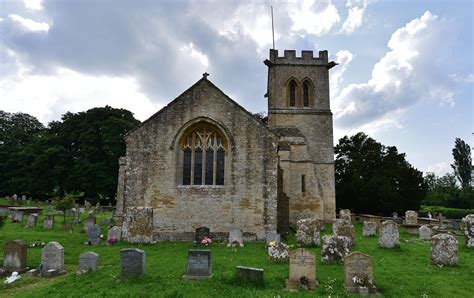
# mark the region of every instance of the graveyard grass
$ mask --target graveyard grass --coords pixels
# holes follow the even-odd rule
[[[82,225],[74,225],[73,233],[65,232],[61,228],[62,216],[58,216],[53,230],[42,230],[43,215],[39,217],[37,228],[24,228],[26,222],[25,217],[22,224],[7,223],[0,231],[0,247],[8,240],[20,239],[28,243],[57,241],[64,246],[67,274],[51,279],[33,277],[23,274],[20,280],[8,285],[0,284],[0,297],[129,297],[271,297],[325,297],[358,296],[347,294],[343,287],[344,272],[342,263],[326,265],[321,263],[320,256],[321,249],[316,247],[309,248],[316,256],[319,287],[315,292],[289,292],[285,290],[285,280],[288,276],[288,264],[269,263],[263,243],[246,243],[244,248],[228,248],[225,244],[213,243],[208,247],[212,252],[212,263],[213,277],[209,280],[197,281],[183,281],[181,277],[185,272],[188,250],[196,247],[189,243],[130,244],[123,242],[110,246],[105,245],[104,241],[98,246],[83,245],[87,238],[85,233],[81,233]],[[379,249],[377,237],[361,237],[362,224],[355,223],[357,244],[352,251],[360,251],[372,256],[373,267],[376,286],[384,297],[466,297],[472,295],[472,276],[474,276],[474,251],[467,249],[461,236],[457,238],[460,243],[459,265],[451,267],[430,265],[430,241],[420,242],[415,236],[409,235],[401,228],[401,247],[397,249]],[[120,277],[119,249],[131,247],[139,248],[146,251],[146,275],[140,278],[124,279]],[[265,285],[238,284],[234,281],[235,267],[240,266],[264,268]],[[78,267],[79,255],[86,251],[93,251],[100,254],[99,271],[78,276],[75,273]],[[41,248],[28,248],[28,266],[33,268],[38,266],[41,256]],[[110,213],[99,213],[97,217],[98,224],[103,219],[110,216]],[[296,249],[294,235],[287,242]],[[330,234],[329,225],[322,234]],[[102,226],[103,233],[106,237],[106,228]]]

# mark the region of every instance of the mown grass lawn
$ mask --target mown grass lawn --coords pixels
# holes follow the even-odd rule
[[[215,243],[208,247],[212,252],[213,277],[209,280],[195,282],[182,280],[181,276],[185,272],[188,249],[194,248],[194,244],[186,243],[130,244],[122,242],[110,247],[104,244],[97,246],[88,246],[83,244],[86,239],[86,234],[80,232],[82,226],[74,226],[74,233],[63,232],[61,227],[62,217],[58,216],[54,230],[42,230],[43,217],[40,216],[37,228],[25,229],[26,219],[20,224],[7,223],[0,231],[0,247],[8,240],[20,239],[29,243],[39,240],[44,242],[57,241],[65,248],[65,264],[68,274],[52,279],[33,277],[23,274],[20,280],[8,285],[0,284],[0,297],[171,297],[311,297],[318,296],[325,297],[348,296],[343,287],[343,264],[323,265],[320,260],[320,248],[314,247],[308,248],[317,255],[317,278],[320,285],[316,292],[285,292],[285,280],[288,275],[288,265],[268,263],[264,243],[248,243],[242,248],[235,249],[227,248],[225,244]],[[438,267],[430,264],[430,242],[419,242],[414,236],[406,234],[402,227],[400,249],[382,249],[378,247],[377,237],[366,238],[361,237],[361,225],[356,222],[357,244],[353,250],[364,252],[372,257],[376,286],[384,297],[474,297],[474,250],[468,250],[464,244],[464,240],[460,237],[459,265],[452,267]],[[121,248],[137,247],[146,251],[146,275],[140,278],[127,280],[121,279],[119,272],[119,252]],[[258,286],[235,284],[234,279],[235,267],[239,265],[263,268],[265,272],[265,286]],[[76,276],[79,255],[86,251],[94,251],[100,255],[99,272]],[[41,248],[28,248],[28,267],[37,267],[41,257]],[[98,217],[98,223],[111,214],[101,213]],[[290,237],[289,244],[295,245],[294,237]],[[327,227],[325,233],[329,233],[331,227]],[[104,226],[103,235],[107,234]]]

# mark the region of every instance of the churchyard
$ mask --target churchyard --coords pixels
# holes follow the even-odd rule
[[[89,233],[82,231],[87,218],[86,212],[81,217],[82,224],[71,224],[72,229],[62,227],[63,216],[56,216],[54,225],[50,229],[43,227],[46,211],[37,218],[36,226],[27,228],[28,216],[24,216],[21,223],[13,223],[9,220],[0,231],[0,245],[2,249],[11,240],[21,240],[30,246],[26,250],[26,266],[37,269],[42,257],[42,243],[57,242],[64,250],[64,272],[53,277],[42,277],[21,273],[21,278],[10,284],[0,283],[0,297],[42,297],[46,296],[61,297],[96,297],[100,296],[123,297],[139,296],[174,297],[313,297],[359,296],[348,292],[354,289],[352,282],[345,277],[345,267],[342,261],[332,262],[326,258],[322,258],[322,250],[346,248],[352,252],[346,259],[346,271],[350,275],[355,266],[370,267],[376,290],[382,297],[468,297],[473,295],[474,257],[473,248],[467,248],[461,235],[456,236],[458,243],[458,264],[453,266],[432,264],[430,250],[430,240],[420,240],[418,235],[409,234],[403,226],[399,227],[399,239],[389,237],[390,241],[383,241],[386,248],[381,248],[378,228],[376,235],[363,237],[363,223],[353,221],[353,225],[347,225],[347,219],[338,220],[334,226],[328,225],[317,235],[310,221],[300,225],[298,237],[306,243],[303,249],[299,249],[294,232],[286,242],[291,252],[289,261],[279,262],[270,262],[264,242],[245,242],[242,247],[236,239],[236,245],[214,242],[206,246],[187,242],[165,242],[153,244],[133,244],[122,241],[110,245],[106,243],[108,223],[103,221],[111,216],[111,212],[100,212],[96,214],[96,225],[90,224]],[[302,290],[299,283],[301,273],[307,278],[306,287],[311,288],[318,287],[313,291]],[[373,234],[374,226],[366,224],[365,235]],[[331,237],[333,230],[348,237]],[[390,222],[384,228],[389,230],[388,235],[394,234]],[[95,245],[91,245],[97,238],[97,234],[105,236]],[[200,266],[189,268],[188,258]],[[76,219],[70,214],[66,219],[71,223]],[[125,274],[121,275],[121,262],[124,263]],[[288,291],[287,288],[300,288],[298,292]],[[239,238],[239,234],[234,231],[232,237]],[[137,272],[144,272],[139,276],[132,276]],[[251,282],[263,278],[263,282]],[[91,272],[84,273],[88,268],[92,268]],[[97,256],[99,265],[95,269]],[[196,249],[210,252],[196,252]],[[316,236],[304,238],[310,234]],[[247,267],[263,269],[253,270]],[[318,240],[320,246],[314,245]],[[76,273],[82,268],[81,274]]]

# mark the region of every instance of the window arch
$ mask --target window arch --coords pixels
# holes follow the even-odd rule
[[[182,157],[182,185],[224,185],[225,167],[225,159],[227,148],[227,142],[225,137],[220,130],[213,126],[206,124],[202,124],[193,127],[190,131],[184,134],[180,142],[180,149]]]
[[[306,80],[303,84],[303,107],[309,107],[309,96],[310,96],[309,92],[310,87],[308,82]]]
[[[296,105],[296,99],[297,85],[296,81],[292,79],[292,80],[289,81],[288,88],[289,106],[291,107],[295,107]]]

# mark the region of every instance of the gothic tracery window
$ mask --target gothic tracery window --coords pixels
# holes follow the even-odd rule
[[[202,125],[197,127],[183,137],[181,143],[182,157],[182,185],[224,185],[226,144],[224,136],[216,129],[208,125]]]

